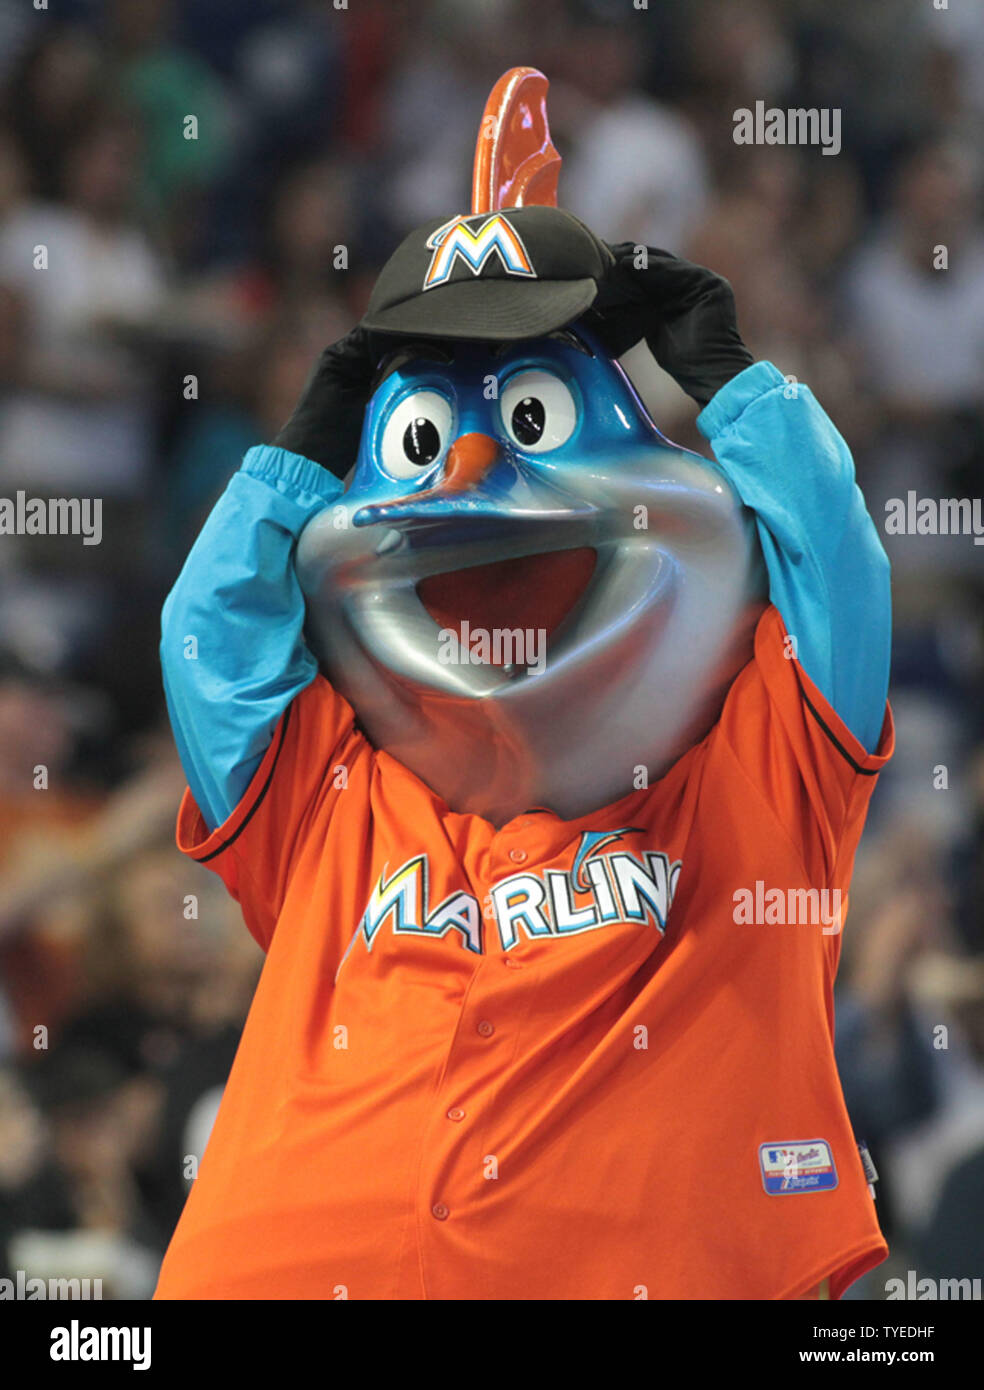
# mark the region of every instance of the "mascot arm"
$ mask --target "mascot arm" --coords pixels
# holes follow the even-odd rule
[[[210,830],[224,823],[243,797],[286,708],[317,675],[317,662],[303,640],[304,602],[294,570],[293,553],[299,533],[308,520],[342,492],[341,481],[317,463],[281,448],[261,446],[250,450],[208,518],[164,606],[160,650],[167,707],[187,783]]]
[[[317,358],[294,411],[271,445],[251,449],[207,520],[163,609],[161,655],[165,692],[175,740],[191,791],[209,829],[222,825],[241,800],[268,747],[279,720],[296,696],[314,681],[318,664],[303,640],[305,605],[292,563],[297,539],[307,522],[342,493],[343,480],[357,454],[364,414],[380,349],[373,337],[358,325]]]
[[[885,715],[890,655],[891,620],[889,564],[856,480],[849,448],[807,386],[786,380],[772,363],[758,361],[720,388],[698,417],[698,426],[711,444],[714,455],[744,503],[753,510],[769,574],[770,596],[795,644],[799,663],[869,753],[877,747]]]
[[[601,337],[615,356],[644,337],[660,366],[702,407],[697,424],[711,443],[716,458],[746,505],[755,512],[770,581],[770,595],[796,645],[800,664],[869,753],[877,746],[885,714],[890,646],[889,565],[856,483],[850,451],[807,387],[786,380],[770,362],[754,362],[738,331],[735,301],[730,284],[715,272],[661,250],[622,243],[611,247],[614,262],[593,305]]]

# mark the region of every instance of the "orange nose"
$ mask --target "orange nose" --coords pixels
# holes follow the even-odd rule
[[[495,439],[481,432],[472,432],[458,437],[450,447],[441,481],[433,487],[416,495],[416,501],[429,496],[439,496],[466,491],[481,481],[495,462],[499,453],[499,446]]]

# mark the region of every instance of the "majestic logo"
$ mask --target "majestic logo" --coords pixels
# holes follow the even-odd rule
[[[423,283],[424,290],[446,282],[450,278],[456,259],[460,257],[475,276],[479,276],[493,252],[497,254],[504,269],[508,274],[535,278],[536,274],[526,249],[516,229],[505,217],[498,213],[487,217],[475,231],[467,224],[478,219],[457,216],[441,226],[427,239],[426,246],[434,252]]]
[[[766,1193],[773,1195],[829,1190],[838,1187],[838,1178],[829,1143],[821,1139],[808,1141],[784,1141],[761,1144],[759,1150],[759,1160],[763,1183]]]
[[[641,856],[613,848],[624,836],[640,832],[631,827],[613,831],[583,833],[570,870],[546,869],[542,874],[516,873],[493,884],[487,897],[484,915],[478,899],[465,891],[455,891],[431,909],[429,886],[429,863],[426,854],[415,855],[390,875],[385,867],[372,891],[342,964],[360,935],[371,952],[381,926],[388,921],[394,936],[413,935],[440,938],[455,933],[464,949],[483,955],[482,915],[494,919],[502,951],[510,951],[523,935],[530,939],[552,939],[627,922],[653,925],[663,935],[681,869],[680,861],[671,862],[665,853],[647,851]]]

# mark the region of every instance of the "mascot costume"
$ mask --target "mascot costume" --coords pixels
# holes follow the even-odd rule
[[[833,1298],[886,1255],[863,1151],[852,1132],[834,1062],[832,993],[853,859],[877,773],[891,754],[889,571],[845,444],[810,392],[744,348],[728,282],[663,250],[605,243],[555,203],[559,159],[548,138],[543,75],[515,68],[494,88],[478,140],[471,213],[440,217],[408,236],[379,274],[363,323],[322,355],[294,413],[273,443],[251,449],[208,519],[164,608],[161,653],[169,712],[189,786],[178,816],[179,849],[221,876],[267,957],[211,1138],[162,1268],[157,1298],[544,1300]],[[713,459],[672,446],[656,429],[619,358],[640,341],[696,402]]]

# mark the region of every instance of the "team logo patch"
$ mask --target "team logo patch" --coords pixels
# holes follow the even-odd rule
[[[759,1159],[765,1191],[771,1195],[820,1191],[837,1188],[838,1178],[829,1143],[823,1139],[808,1141],[781,1141],[762,1144],[759,1149]]]
[[[536,278],[536,273],[521,238],[513,225],[499,213],[488,216],[475,230],[468,224],[478,219],[458,216],[439,227],[427,240],[426,245],[433,253],[423,284],[424,291],[446,282],[451,274],[456,260],[460,258],[475,276],[479,276],[492,254],[497,254],[507,274]]]

